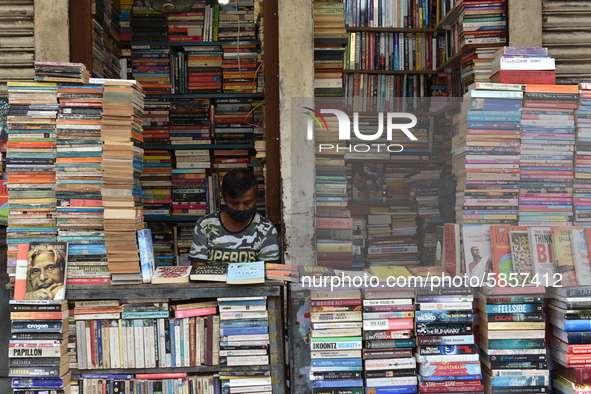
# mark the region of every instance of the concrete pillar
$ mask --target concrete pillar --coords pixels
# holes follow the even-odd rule
[[[314,78],[313,65],[313,12],[311,0],[278,0],[279,18],[279,71],[280,99],[280,141],[282,190],[283,230],[285,251],[284,258],[286,264],[301,265],[315,265],[315,239],[314,235],[315,221],[315,155],[313,141],[306,141],[306,119],[302,114],[302,103],[312,103]]]
[[[509,45],[511,46],[530,47],[542,47],[542,0],[508,0]]]
[[[40,61],[53,61],[68,62],[70,58],[69,40],[69,17],[68,12],[69,8],[69,4],[68,0],[35,0],[35,18],[34,22],[35,40],[35,60]]]

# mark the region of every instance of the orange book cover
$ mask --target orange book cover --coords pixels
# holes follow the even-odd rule
[[[548,93],[567,93],[578,94],[579,90],[577,85],[546,85],[526,84],[525,92]]]
[[[10,320],[63,320],[69,316],[69,310],[63,311],[37,311],[15,312],[10,312]]]
[[[14,300],[25,300],[26,286],[27,270],[28,258],[29,244],[18,244],[17,249],[17,261],[15,279]]]

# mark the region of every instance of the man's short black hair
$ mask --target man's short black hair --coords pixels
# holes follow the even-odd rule
[[[232,198],[237,198],[242,196],[247,193],[250,189],[254,187],[256,196],[258,193],[258,179],[254,173],[248,169],[242,168],[232,170],[225,175],[223,177],[222,185],[223,195]]]

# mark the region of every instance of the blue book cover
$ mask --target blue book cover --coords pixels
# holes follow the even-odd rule
[[[565,320],[564,323],[564,331],[574,332],[579,331],[591,331],[591,320]]]
[[[363,379],[337,379],[335,380],[318,380],[312,381],[312,388],[334,388],[357,387],[363,387]]]
[[[413,394],[418,392],[417,386],[413,385],[414,386],[402,386],[380,387],[368,387],[364,390],[366,394]]]
[[[175,346],[176,342],[175,333],[175,319],[171,319],[169,320],[170,332],[170,338],[171,362],[171,366],[174,367],[176,366],[176,353]]]
[[[482,379],[482,374],[475,374],[473,375],[466,375],[434,376],[422,376],[421,374],[420,380],[423,382],[430,382],[451,381],[474,380]]]
[[[232,263],[228,264],[228,270],[226,283],[230,284],[253,283],[264,283],[265,275],[265,267],[263,261],[256,261],[258,262]]]
[[[142,229],[137,231],[137,235],[140,258],[140,262],[142,281],[144,283],[150,283],[154,272],[155,266],[155,261],[152,237],[150,229]]]
[[[544,337],[539,339],[496,339],[488,340],[488,349],[545,349],[545,341]]]
[[[422,378],[425,377],[444,377],[448,378],[454,376],[478,375],[481,374],[481,369],[480,362],[478,362],[436,363],[419,364],[419,372]]]
[[[268,334],[268,327],[220,327],[220,335],[247,335],[264,334]]]
[[[239,319],[237,320],[226,320],[220,322],[220,327],[245,327],[268,326],[268,319]]]
[[[312,367],[325,367],[323,366],[332,367],[353,367],[362,366],[362,358],[346,358],[344,359],[312,359]]]
[[[538,304],[495,304],[491,305],[486,305],[485,313],[515,314],[541,312],[542,312],[542,305]]]
[[[62,388],[64,385],[64,378],[12,378],[12,388]]]
[[[549,383],[549,376],[515,376],[511,377],[505,376],[495,376],[491,378],[491,387],[510,387],[533,386],[547,386]]]
[[[150,319],[169,318],[169,311],[148,311],[146,312],[122,312],[121,317],[123,319]]]
[[[502,129],[519,130],[521,127],[519,123],[511,122],[506,122],[502,123],[498,122],[487,122],[473,121],[468,123],[468,129]]]
[[[102,366],[103,355],[102,340],[102,333],[101,320],[95,320],[95,338],[97,342],[97,354],[99,365]]]
[[[259,305],[266,304],[266,300],[244,300],[240,301],[236,300],[238,301],[218,301],[218,305],[223,306],[244,305]]]

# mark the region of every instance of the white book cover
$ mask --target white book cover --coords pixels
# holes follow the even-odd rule
[[[492,260],[492,251],[490,235],[490,225],[484,225],[470,226],[464,225],[462,228],[462,236],[464,247],[464,252],[465,266],[463,270],[467,273],[468,277],[476,277],[480,279],[487,278],[487,273],[493,273]]]
[[[556,264],[553,257],[552,232],[551,227],[529,227],[527,231],[532,262],[533,264],[533,273],[538,275],[538,279],[541,279],[541,276],[547,274],[551,278],[557,271]]]

